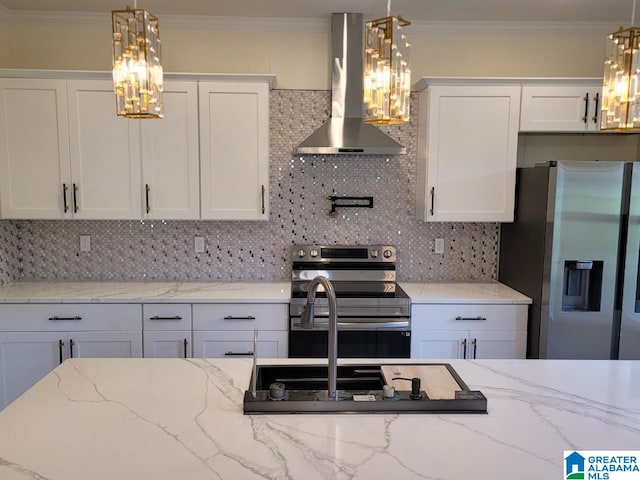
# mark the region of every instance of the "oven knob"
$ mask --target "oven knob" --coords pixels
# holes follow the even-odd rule
[[[297,251],[297,256],[301,258],[305,256],[306,254],[305,250],[301,249]]]
[[[314,249],[313,248],[310,252],[310,256],[313,257],[317,257],[319,253],[318,250]]]
[[[378,250],[371,250],[370,253],[371,258],[377,258],[378,256]]]
[[[392,250],[388,249],[385,249],[383,253],[384,258],[390,258],[394,255],[393,254]]]

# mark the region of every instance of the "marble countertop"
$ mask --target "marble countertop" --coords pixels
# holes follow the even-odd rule
[[[22,281],[0,285],[0,303],[205,303],[209,302],[278,303],[289,303],[291,289],[290,282],[113,282],[103,281],[91,282]],[[412,283],[398,282],[415,303],[532,303],[529,298],[498,282],[483,283]]]
[[[66,361],[0,413],[0,478],[8,480],[197,479],[377,479],[381,478],[457,480],[478,479],[496,480],[564,478],[563,450],[637,450],[640,440],[640,361],[507,360],[449,361],[469,387],[481,390],[488,399],[488,414],[254,415],[242,415],[242,399],[250,378],[251,360],[245,359],[74,359]]]
[[[413,304],[448,304],[452,303],[459,304],[530,304],[532,300],[519,292],[499,282],[478,283],[400,283],[401,287],[405,290],[411,299]]]
[[[209,302],[276,303],[289,303],[291,291],[290,282],[113,282],[102,281],[94,282],[50,282],[27,281],[10,283],[0,286],[0,303],[205,303]]]

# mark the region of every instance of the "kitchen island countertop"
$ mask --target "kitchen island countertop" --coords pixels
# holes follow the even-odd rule
[[[68,359],[0,413],[0,478],[8,480],[45,479],[51,480],[152,479],[362,479],[393,478],[412,479],[541,479],[564,478],[563,450],[637,450],[640,443],[640,361],[507,360],[451,360],[451,364],[470,387],[480,389],[488,399],[488,414],[242,415],[242,399],[249,382],[252,361],[244,359]],[[283,363],[264,359],[260,363]]]

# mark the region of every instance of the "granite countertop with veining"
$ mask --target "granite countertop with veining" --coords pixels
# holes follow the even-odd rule
[[[488,400],[488,414],[242,415],[242,398],[250,379],[251,361],[242,359],[72,359],[66,361],[0,413],[0,478],[10,480],[45,479],[49,480],[208,479],[383,479],[495,480],[564,478],[563,450],[637,450],[640,440],[640,361],[506,360],[449,361],[469,387],[482,390]]]
[[[0,303],[201,303],[212,302],[273,303],[288,303],[291,293],[291,286],[289,281],[269,282],[144,282],[76,281],[19,281],[0,285]],[[400,286],[404,289],[415,304],[446,303],[504,303],[508,304],[531,303],[531,299],[498,282],[474,283],[421,283],[399,282]]]

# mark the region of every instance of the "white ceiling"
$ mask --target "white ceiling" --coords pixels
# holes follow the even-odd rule
[[[391,13],[415,22],[441,21],[446,22],[469,21],[498,22],[510,21],[527,22],[609,22],[627,26],[631,23],[633,0],[392,0]],[[366,18],[386,16],[386,0],[137,0],[137,8],[144,8],[156,15],[179,15],[225,17],[258,17],[328,19],[333,12],[352,12],[363,13]],[[5,13],[27,14],[34,12],[82,12],[89,13],[106,12],[134,4],[134,0],[0,0],[0,7],[5,7]]]

